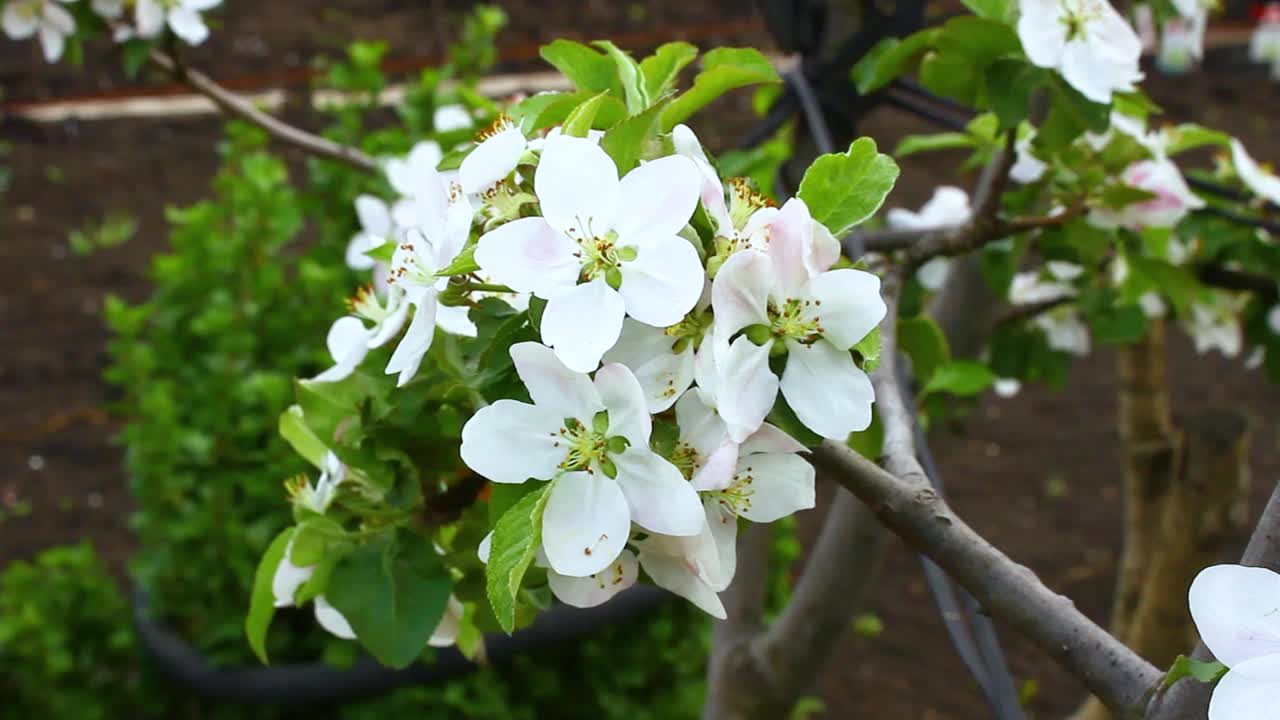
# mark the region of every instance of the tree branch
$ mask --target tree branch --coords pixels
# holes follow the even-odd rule
[[[726,611],[726,620],[714,624],[711,655],[707,674],[708,688],[702,716],[708,720],[757,717],[758,709],[771,697],[769,681],[751,648],[752,643],[761,633],[767,583],[770,546],[770,531],[767,525],[751,524],[739,535],[736,572],[732,583],[720,596]]]
[[[931,557],[978,600],[984,609],[999,621],[1006,622],[1066,667],[1121,717],[1140,717],[1151,692],[1162,677],[1160,672],[1082,614],[1069,599],[1051,591],[1028,569],[1009,558],[966,525],[922,479],[913,481],[895,476],[841,444],[828,440],[814,452],[814,461],[870,506],[884,523],[915,548]]]
[[[150,63],[208,98],[226,114],[253,124],[281,143],[297,148],[311,155],[340,162],[364,172],[377,173],[379,168],[375,160],[358,149],[342,145],[292,126],[256,108],[253,104],[242,98],[199,71],[186,67],[176,57],[154,47],[149,56]]]

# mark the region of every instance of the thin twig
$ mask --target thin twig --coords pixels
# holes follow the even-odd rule
[[[184,66],[174,56],[154,47],[149,56],[150,63],[208,98],[228,115],[248,122],[260,128],[273,138],[283,143],[299,149],[311,155],[337,161],[362,171],[376,173],[380,169],[375,160],[358,149],[342,145],[290,125],[258,109],[251,103],[218,83],[200,71]]]

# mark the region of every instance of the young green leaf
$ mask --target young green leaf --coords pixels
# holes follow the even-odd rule
[[[1191,677],[1202,683],[1213,683],[1226,674],[1228,668],[1220,662],[1214,661],[1200,661],[1180,654],[1170,668],[1163,681],[1163,686],[1168,687],[1180,680],[1187,677]]]
[[[674,87],[680,71],[696,58],[698,51],[696,47],[686,42],[678,41],[663,44],[651,55],[640,62],[640,67],[644,82],[645,90],[651,102],[660,98]]]
[[[405,668],[420,655],[443,615],[453,584],[449,572],[429,538],[404,528],[379,537],[356,549],[340,561],[333,570],[325,594],[327,599],[348,621],[361,644],[383,664],[395,668]]]
[[[614,161],[620,175],[624,174],[638,165],[642,154],[647,144],[652,140],[656,140],[660,129],[659,122],[667,101],[661,101],[648,109],[621,122],[607,131],[601,140],[601,147]]]
[[[978,142],[974,137],[966,133],[960,132],[944,132],[926,135],[908,135],[904,137],[893,151],[893,155],[899,158],[921,152],[928,152],[952,149],[977,147]]]
[[[266,635],[275,612],[275,602],[273,583],[276,571],[295,532],[295,528],[289,527],[276,536],[262,557],[256,570],[249,611],[245,621],[245,632],[250,647],[262,663],[269,664],[266,647]]]
[[[924,52],[933,44],[940,29],[932,28],[917,32],[904,39],[894,38],[884,38],[855,64],[851,71],[851,79],[860,94],[866,95],[882,88],[899,76],[914,70]]]
[[[495,614],[503,630],[509,634],[514,631],[516,619],[516,600],[523,579],[541,542],[543,512],[554,480],[525,495],[505,512],[494,527],[491,543],[491,551],[486,570],[486,591]]]
[[[937,369],[925,386],[921,394],[923,396],[939,392],[944,392],[961,396],[970,396],[978,394],[992,385],[997,378],[985,364],[966,360],[958,360]]]
[[[328,450],[326,446],[311,430],[304,421],[302,408],[295,403],[281,413],[278,423],[279,434],[293,447],[296,452],[317,468],[322,468],[325,455]]]
[[[807,205],[814,219],[824,224],[833,233],[838,235],[869,218],[879,209],[898,177],[899,168],[891,157],[877,152],[874,140],[861,137],[852,144],[847,152],[822,155],[807,170],[801,182],[798,195]]]
[[[927,315],[923,314],[912,317],[900,319],[898,323],[898,342],[901,349],[910,357],[915,377],[921,382],[927,383],[938,369],[951,363],[950,349],[945,336],[935,321]]]
[[[580,137],[585,137],[592,128],[600,109],[607,97],[607,93],[601,92],[578,106],[567,116],[562,126],[563,134],[567,136]]]
[[[465,275],[478,271],[480,267],[474,257],[477,244],[473,242],[464,246],[457,256],[445,267],[436,273],[436,277],[447,277]]]
[[[622,86],[627,109],[630,115],[635,115],[646,109],[649,104],[649,98],[645,86],[645,82],[639,64],[628,54],[609,41],[597,41],[592,44],[605,51],[615,65],[617,74]]]
[[[759,51],[749,48],[717,48],[703,55],[703,70],[696,76],[692,87],[677,97],[665,110],[662,117],[662,130],[667,132],[696,112],[730,90],[756,84],[780,82],[779,78],[774,68]]]
[[[580,90],[589,92],[593,94],[603,92],[612,93],[621,98],[622,92],[614,62],[611,58],[581,43],[563,39],[558,39],[540,49],[539,53],[543,59],[552,65],[563,74]]]

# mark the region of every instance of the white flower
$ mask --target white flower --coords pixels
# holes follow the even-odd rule
[[[1040,271],[1029,271],[1015,274],[1010,285],[1008,296],[1010,303],[1017,305],[1050,302],[1075,296],[1077,292],[1073,286],[1062,282],[1044,280]]]
[[[1138,303],[1145,316],[1149,318],[1157,318],[1164,317],[1167,311],[1167,306],[1158,292],[1153,291],[1149,291],[1138,297]]]
[[[1084,268],[1077,264],[1066,261],[1058,260],[1048,260],[1045,265],[1051,276],[1060,281],[1071,281],[1081,276],[1084,272]]]
[[[1203,41],[1208,19],[1207,10],[1194,16],[1169,19],[1165,26],[1157,60],[1158,66],[1167,73],[1181,73],[1186,71],[1203,57]]]
[[[459,168],[459,180],[463,191],[469,194],[483,193],[511,174],[515,169],[527,146],[527,140],[519,129],[512,125],[503,125],[485,139],[464,159]]]
[[[124,0],[91,0],[90,4],[93,11],[102,17],[110,19],[115,19],[122,16],[124,9]]]
[[[433,114],[433,128],[435,132],[441,133],[473,127],[474,121],[466,107],[458,104],[451,104],[438,107]]]
[[[383,345],[402,329],[410,307],[402,291],[393,289],[386,293],[386,301],[382,300],[371,286],[360,289],[349,303],[352,315],[341,317],[332,324],[326,338],[326,345],[335,365],[312,379],[317,382],[337,382],[350,376],[365,358],[369,350]],[[364,320],[374,324],[370,327],[365,327]]]
[[[548,567],[548,584],[555,597],[572,607],[587,608],[603,604],[619,593],[633,586],[638,579],[639,565],[635,554],[630,549],[623,549],[617,557],[604,569],[592,575],[584,577],[576,577],[564,575]],[[545,551],[539,547],[538,556],[538,565],[547,565]]]
[[[951,186],[943,186],[936,189],[930,200],[917,212],[899,208],[889,209],[886,219],[890,227],[911,230],[924,230],[950,227],[962,224],[967,221],[971,214],[968,195],[962,189]],[[950,263],[946,257],[934,257],[920,267],[916,276],[923,287],[930,290],[939,290],[945,281]]]
[[[728,259],[713,284],[714,362],[721,379],[715,402],[735,441],[741,442],[759,427],[772,405],[770,390],[776,382],[791,408],[806,426],[825,437],[839,439],[869,426],[874,393],[868,377],[855,363],[849,350],[879,324],[887,311],[879,292],[879,277],[853,268],[812,273],[803,243],[793,233],[772,235],[767,254],[758,250],[741,251]],[[785,369],[780,380],[769,369],[769,357],[776,343],[786,352]],[[807,209],[799,199],[792,199],[807,214]]]
[[[703,520],[701,530],[697,535],[676,537],[654,533],[632,544],[637,548],[639,563],[655,584],[690,601],[705,612],[719,619],[726,619],[726,612],[717,594],[727,588],[733,579],[734,570],[732,556],[725,557],[724,551],[733,552],[733,537],[727,537],[723,542],[713,534],[713,523],[708,518]]]
[[[1016,28],[1024,50],[1033,64],[1042,67],[1057,69],[1068,83],[1094,102],[1109,103],[1114,91],[1130,91],[1143,76],[1139,69],[1141,43],[1131,26],[1104,0],[1019,0],[1021,14]]]
[[[693,382],[695,342],[689,335],[674,336],[665,331],[628,318],[624,322],[618,342],[603,356],[603,363],[621,363],[633,372],[643,389],[650,413],[656,414],[669,409]],[[705,330],[697,329],[698,341]]]
[[[997,378],[993,384],[993,389],[997,396],[1004,398],[1011,398],[1019,394],[1021,388],[1021,384],[1019,380],[1015,378]]]
[[[1036,157],[1032,152],[1031,144],[1034,138],[1034,133],[1029,133],[1018,140],[1015,144],[1015,163],[1011,166],[1009,175],[1011,179],[1020,184],[1027,184],[1039,181],[1047,170],[1047,164]]]
[[[415,144],[407,156],[403,158],[389,158],[385,164],[385,173],[389,183],[400,196],[407,198],[416,197],[419,193],[433,191],[431,184],[434,180],[434,172],[443,156],[439,143],[426,139]]]
[[[363,194],[358,196],[355,201],[356,212],[361,228],[349,241],[345,254],[345,262],[352,270],[361,271],[373,269],[377,263],[374,259],[368,256],[367,252],[380,246],[396,235],[390,210],[385,202],[371,195]]]
[[[1260,167],[1246,151],[1242,144],[1237,140],[1233,138],[1231,142],[1231,152],[1234,166],[1237,174],[1245,185],[1254,193],[1272,203],[1280,205],[1280,178]]]
[[[1126,205],[1118,209],[1099,207],[1090,211],[1089,220],[1092,225],[1105,228],[1123,227],[1136,231],[1149,227],[1169,228],[1177,225],[1190,211],[1204,207],[1206,203],[1190,190],[1177,166],[1168,159],[1161,158],[1154,160],[1144,160],[1129,165],[1119,177],[1126,185],[1155,194],[1154,198]]]
[[[1276,698],[1280,696],[1280,575],[1267,569],[1229,565],[1218,565],[1205,568],[1192,583],[1188,598],[1190,611],[1203,642],[1218,660],[1229,669],[1214,688],[1208,710],[1208,720],[1258,720],[1273,717]]]
[[[436,292],[447,284],[447,278],[437,278],[435,274],[453,260],[467,242],[474,212],[467,198],[454,186],[448,186],[434,168],[423,168],[420,189],[414,196],[415,217],[412,228],[393,254],[388,282],[396,290],[404,293],[405,301],[414,306],[414,317],[385,369],[387,374],[399,373],[398,385],[402,386],[412,380],[432,342],[438,318]]]
[[[1280,305],[1275,305],[1268,311],[1266,319],[1268,328],[1273,334],[1280,335]]]
[[[535,176],[535,190],[543,216],[516,219],[482,235],[474,257],[479,266],[496,281],[547,300],[541,323],[542,337],[566,366],[580,372],[591,372],[618,339],[625,315],[657,328],[677,324],[694,307],[703,290],[705,274],[694,245],[676,234],[688,222],[698,201],[699,175],[692,162],[681,156],[664,157],[638,166],[619,181],[616,166],[606,153],[588,139],[560,136],[547,140]]]
[[[534,402],[530,404],[504,399],[478,411],[463,428],[461,454],[466,465],[494,482],[521,483],[528,479],[555,480],[543,514],[543,543],[549,563],[558,573],[575,577],[591,576],[607,568],[619,555],[629,538],[632,521],[647,531],[673,535],[698,534],[705,520],[696,492],[676,467],[650,450],[651,419],[641,387],[629,370],[618,364],[607,365],[597,371],[594,379],[565,367],[550,349],[536,343],[519,343],[510,349],[516,370]]]
[[[318,514],[324,514],[336,495],[338,487],[346,478],[347,468],[333,452],[329,451],[324,454],[322,472],[314,486],[304,479],[288,486],[293,502]]]
[[[1140,40],[1142,49],[1144,53],[1155,49],[1157,45],[1158,35],[1153,12],[1151,6],[1146,4],[1139,4],[1133,10],[1133,14],[1135,29]]]
[[[1185,325],[1188,333],[1192,337],[1197,352],[1202,354],[1214,349],[1229,357],[1235,357],[1242,351],[1243,337],[1236,313],[1235,302],[1219,294],[1213,304],[1193,303],[1191,307],[1191,314]]]
[[[1060,308],[1039,315],[1033,320],[1033,324],[1044,332],[1050,348],[1079,356],[1087,355],[1091,348],[1090,335],[1087,327],[1081,320],[1077,312],[1071,308]]]
[[[0,17],[0,25],[8,37],[15,40],[24,39],[38,34],[45,60],[50,63],[57,61],[62,56],[65,46],[65,38],[75,33],[76,25],[74,19],[68,11],[53,0],[8,0],[4,6],[3,13]],[[64,3],[75,0],[60,0]]]
[[[139,35],[148,38],[156,37],[161,33],[166,23],[171,31],[191,45],[199,45],[208,37],[209,31],[199,12],[210,10],[220,4],[221,0],[136,0],[135,19]]]

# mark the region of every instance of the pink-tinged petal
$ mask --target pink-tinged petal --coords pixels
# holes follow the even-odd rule
[[[805,203],[800,198],[792,198],[785,203],[771,225],[768,249],[780,293],[786,296],[795,296],[809,279],[809,271],[805,264],[806,254],[811,253],[813,241],[814,222]]]
[[[496,282],[510,287],[518,292],[530,292],[545,299],[565,288],[576,285],[582,262],[573,255],[579,249],[574,242],[550,226],[542,217],[528,217],[506,223],[480,237],[474,258],[484,273]]]
[[[469,468],[494,482],[519,484],[530,478],[545,480],[554,477],[566,455],[566,448],[559,443],[559,432],[563,426],[563,417],[553,410],[511,400],[504,399],[481,409],[465,424],[462,433],[461,457]]]
[[[1020,16],[1017,26],[1017,33],[1029,60],[1039,67],[1054,68],[1060,63],[1067,41],[1067,29],[1063,19],[1063,5],[1061,0],[1019,0]]]
[[[729,440],[726,436],[723,442],[706,457],[704,462],[691,479],[691,484],[695,490],[702,492],[724,490],[731,485],[738,462],[741,446]]]
[[[613,228],[620,197],[617,168],[612,159],[596,144],[587,139],[561,135],[547,140],[535,174],[535,189],[542,215],[552,227],[575,236],[596,237],[602,236]]]
[[[702,177],[693,161],[681,155],[671,155],[647,162],[633,169],[620,181],[619,192],[623,201],[619,206],[614,227],[622,238],[640,235],[674,236],[688,223],[699,200]]]
[[[1270,720],[1276,716],[1276,702],[1280,695],[1280,653],[1249,660],[1235,666],[1219,681],[1213,691],[1208,710],[1208,720]]]
[[[844,440],[849,433],[865,430],[871,423],[874,391],[867,375],[857,367],[848,351],[839,349],[822,340],[807,346],[789,340],[787,363],[781,381],[780,388],[789,405],[804,425],[825,438]]]
[[[563,575],[552,570],[548,572],[548,583],[552,592],[560,601],[573,607],[586,608],[598,606],[606,602],[619,593],[633,586],[638,578],[639,566],[635,554],[625,548],[610,565],[600,572],[588,577],[574,577]]]
[[[727,616],[722,603],[715,592],[691,570],[685,562],[678,558],[656,553],[646,552],[642,549],[639,558],[641,566],[657,585],[688,600],[705,612],[718,619],[725,619]]]
[[[701,502],[696,492],[676,467],[647,448],[633,445],[623,453],[610,456],[617,469],[617,483],[626,497],[633,522],[650,532],[679,536],[699,534],[705,524]]]
[[[841,269],[824,273],[813,278],[806,289],[805,296],[821,303],[810,305],[806,312],[807,316],[819,319],[825,339],[839,349],[848,349],[860,341],[884,319],[887,310],[880,293],[880,280],[876,275],[857,269]]]
[[[400,374],[396,386],[401,387],[407,384],[416,374],[426,353],[433,342],[435,331],[436,301],[434,294],[425,293],[416,304],[413,318],[391,357],[384,372],[388,374]]]
[[[606,408],[589,375],[568,369],[556,356],[552,349],[535,342],[524,342],[511,346],[510,351],[517,373],[528,390],[534,403],[561,418],[574,418],[589,427],[595,414]]]
[[[567,472],[556,480],[546,504],[542,521],[543,546],[549,566],[560,574],[572,577],[590,577],[608,568],[622,552],[630,533],[631,519],[627,500],[618,484],[601,473]]]
[[[812,224],[811,242],[804,252],[804,263],[807,273],[811,276],[828,271],[839,259],[842,249],[840,243],[826,226],[814,220]]]
[[[779,387],[779,380],[769,367],[769,354],[773,342],[758,347],[743,335],[735,340],[727,349],[720,353],[716,363],[719,378],[715,392],[718,411],[725,422],[731,439],[739,444],[759,429],[768,413],[772,410]]]
[[[700,456],[709,457],[729,441],[727,427],[714,408],[700,392],[686,392],[675,405],[676,420],[680,430],[680,440],[694,449]]]
[[[1194,580],[1189,591],[1189,609],[1202,640],[1218,660],[1233,669],[1246,661],[1265,656],[1280,654],[1280,575],[1267,569],[1230,565],[1217,565],[1204,569]]]
[[[780,429],[773,425],[766,423],[742,443],[741,452],[743,456],[760,453],[793,453],[806,452],[807,448],[802,444]]]
[[[514,171],[526,146],[526,140],[518,128],[509,128],[495,134],[478,145],[463,161],[459,169],[459,182],[464,192],[471,194],[482,192],[508,176]]]
[[[774,287],[774,273],[773,264],[768,255],[760,251],[749,250],[736,253],[729,258],[720,269],[712,284],[712,305],[715,317],[715,335],[724,342],[745,327],[756,324],[769,324],[767,306],[770,294]]]
[[[645,449],[649,447],[652,424],[644,392],[634,375],[623,365],[614,363],[603,366],[595,374],[594,385],[609,415],[608,437],[622,436],[630,442],[631,446]]]
[[[813,466],[799,455],[770,453],[740,457],[732,485],[740,490],[732,501],[734,512],[753,522],[768,523],[802,510],[814,508],[815,502],[815,471]]]
[[[627,318],[618,341],[602,358],[603,362],[623,364],[632,371],[642,387],[650,414],[657,414],[670,408],[692,383],[694,376],[694,352],[691,344],[678,354],[672,351],[674,340],[661,329]]]
[[[365,232],[378,237],[385,237],[391,233],[392,225],[391,217],[387,204],[380,199],[370,195],[363,194],[358,196],[355,201],[355,206],[360,225]]]
[[[337,637],[347,640],[356,640],[356,635],[346,618],[328,602],[324,595],[319,595],[313,600],[315,617],[322,628]]]
[[[677,235],[629,236],[625,241],[638,252],[635,259],[621,264],[622,281],[619,291],[626,302],[627,314],[639,321],[657,327],[666,327],[680,322],[696,305],[703,292],[705,281],[705,274],[696,250],[690,242]]]
[[[596,370],[604,353],[614,345],[620,335],[625,308],[622,296],[608,286],[602,277],[562,291],[548,300],[541,322],[541,332],[543,341],[554,348],[556,355],[566,367],[577,372],[588,373]]]

